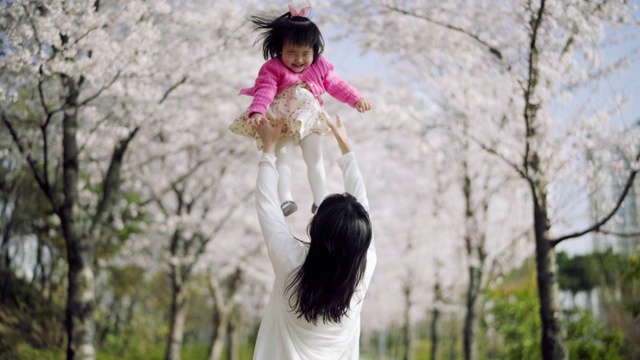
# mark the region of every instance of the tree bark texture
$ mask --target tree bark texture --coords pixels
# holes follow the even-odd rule
[[[468,268],[469,274],[469,281],[466,300],[466,310],[463,334],[464,332],[464,354],[466,360],[477,360],[478,358],[477,328],[477,304],[479,296],[482,277],[481,269],[472,265]]]
[[[216,320],[215,322],[217,326],[214,332],[215,334],[210,341],[209,360],[220,360],[225,341],[227,337],[227,331],[229,326],[231,313],[222,309],[217,309],[216,314],[217,312]]]
[[[478,360],[477,327],[477,301],[479,297],[482,279],[482,273],[484,265],[484,256],[483,241],[473,237],[482,237],[481,230],[476,227],[472,228],[467,226],[464,238],[468,262],[468,280],[466,302],[466,311],[463,332],[463,347],[465,360]],[[467,161],[463,160],[464,181],[463,182],[463,192],[465,200],[465,224],[476,224],[475,217],[475,211],[472,202],[472,183]],[[465,145],[465,153],[469,150]]]
[[[95,306],[95,289],[94,274],[92,266],[94,258],[94,249],[89,237],[81,232],[78,222],[78,201],[79,151],[76,137],[78,128],[77,107],[78,91],[77,86],[73,79],[64,76],[63,83],[68,92],[65,104],[66,108],[63,118],[63,188],[64,200],[58,211],[62,229],[66,244],[68,265],[68,294],[66,312],[66,321],[68,336],[67,358],[71,360],[82,359],[95,359],[94,337],[95,325],[93,314]]]
[[[214,317],[212,322],[214,325],[214,330],[210,341],[209,360],[220,360],[225,342],[227,339],[229,327],[232,326],[232,317],[234,312],[237,308],[234,298],[242,282],[242,270],[238,267],[224,282],[224,286],[225,290],[214,274],[209,274],[209,284],[210,292],[214,300]],[[228,348],[226,352],[230,353],[232,349]]]
[[[183,285],[184,285],[183,280],[180,275],[176,270],[180,265],[176,265],[172,267],[172,299],[169,314],[169,320],[170,324],[169,329],[169,333],[165,355],[165,360],[180,360],[180,352],[183,339],[187,308],[187,292]]]
[[[546,186],[542,181],[533,182],[534,202],[534,227],[536,246],[537,279],[540,307],[540,315],[542,323],[542,337],[541,342],[543,358],[553,360],[565,360],[568,356],[566,348],[566,336],[563,324],[563,316],[558,297],[559,291],[555,250],[551,245],[549,234],[550,225],[548,218]]]
[[[440,285],[437,281],[434,287],[435,300],[431,316],[430,330],[431,350],[431,355],[430,359],[434,360],[437,359],[438,351],[438,326],[440,314],[437,304],[441,301],[441,296]]]
[[[546,9],[546,0],[540,0],[539,8],[531,13],[529,37],[528,76],[524,93],[525,101],[523,115],[526,131],[525,153],[523,158],[524,162],[524,172],[530,188],[533,203],[534,233],[536,248],[537,279],[542,327],[541,351],[544,359],[549,360],[563,360],[567,359],[565,330],[562,321],[562,313],[558,298],[559,291],[555,251],[550,236],[550,223],[548,218],[547,187],[547,178],[540,163],[540,158],[537,147],[538,138],[543,136],[537,117],[538,110],[541,105],[536,95],[539,78],[539,59],[540,55],[537,42]]]
[[[241,328],[242,318],[239,308],[235,307],[230,320],[228,329],[227,334],[227,360],[240,360],[240,332]]]
[[[402,329],[402,336],[403,360],[409,360],[413,358],[412,353],[412,345],[411,322],[411,299],[410,299],[412,291],[410,284],[405,284],[403,291],[404,298],[405,302],[404,317],[404,323]]]

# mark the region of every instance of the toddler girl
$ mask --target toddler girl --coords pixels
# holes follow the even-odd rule
[[[307,169],[307,174],[313,197],[312,212],[313,214],[326,195],[324,166],[322,153],[321,136],[331,131],[326,123],[329,117],[323,108],[321,96],[325,91],[338,100],[351,106],[360,112],[370,111],[371,105],[356,90],[333,72],[334,66],[321,55],[324,49],[323,38],[317,26],[306,17],[310,10],[309,6],[299,11],[289,5],[289,12],[275,18],[252,16],[251,20],[255,25],[255,29],[262,32],[257,41],[262,40],[262,48],[264,57],[267,62],[261,67],[254,87],[240,90],[240,94],[250,95],[254,98],[249,108],[230,125],[230,131],[256,139],[258,148],[262,150],[262,143],[253,126],[268,120],[272,125],[281,119],[285,121],[281,136],[276,147],[276,166],[279,176],[277,189],[282,211],[286,217],[296,211],[298,207],[293,200],[290,187],[292,162],[294,146],[299,143]]]

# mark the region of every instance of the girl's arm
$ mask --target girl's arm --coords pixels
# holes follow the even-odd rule
[[[254,88],[253,89],[253,94],[254,98],[249,109],[249,118],[253,113],[258,113],[264,115],[276,96],[279,77],[279,68],[277,63],[278,59],[273,59],[268,61],[262,66],[256,79]]]
[[[341,78],[334,72],[334,66],[322,56],[317,59],[325,73],[323,79],[323,85],[326,91],[334,98],[355,108],[357,101],[364,98],[356,89]]]

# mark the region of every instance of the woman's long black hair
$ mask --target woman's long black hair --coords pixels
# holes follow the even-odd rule
[[[319,55],[323,53],[324,49],[324,41],[318,26],[306,17],[298,16],[291,16],[290,11],[276,18],[265,16],[251,16],[250,20],[253,22],[255,30],[261,32],[255,42],[262,41],[262,45],[263,55],[266,60],[279,56],[286,42],[296,46],[308,46],[312,48],[314,52],[314,63]]]
[[[302,266],[295,272],[285,291],[290,293],[289,304],[300,317],[304,317],[307,321],[315,323],[319,317],[325,322],[340,322],[342,317],[347,314],[352,297],[365,272],[366,264],[366,254],[371,241],[372,231],[369,217],[367,212],[354,196],[345,193],[329,195],[318,208],[308,227],[308,231],[311,241],[307,256]]]

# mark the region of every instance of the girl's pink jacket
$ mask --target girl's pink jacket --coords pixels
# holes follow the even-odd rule
[[[264,115],[277,94],[281,92],[286,88],[303,80],[322,105],[321,95],[327,92],[336,99],[355,108],[355,103],[362,97],[355,88],[342,79],[333,72],[334,66],[327,60],[323,56],[319,56],[316,62],[307,68],[301,73],[296,73],[287,68],[279,58],[273,58],[268,61],[262,66],[256,79],[254,87],[242,89],[239,94],[255,96],[249,110],[249,117],[254,113],[259,113]]]

